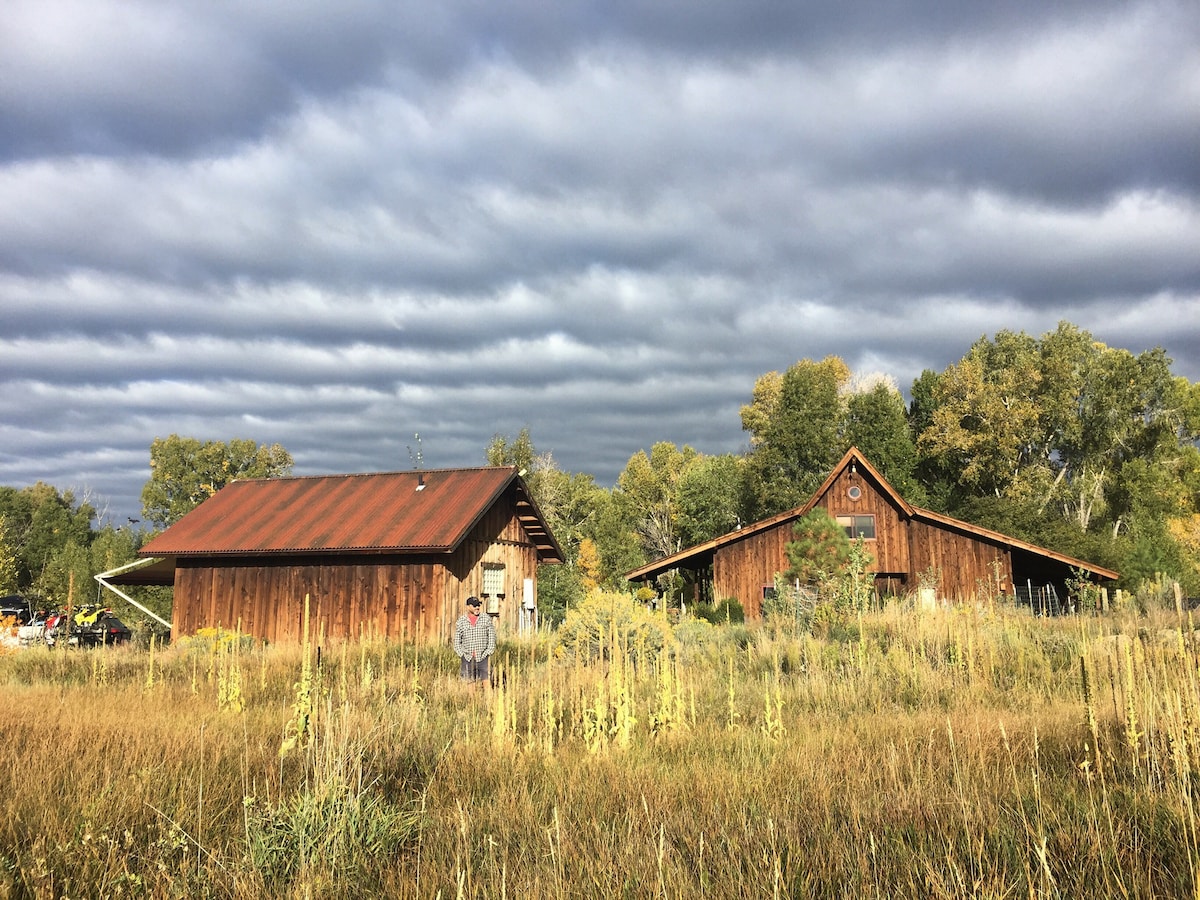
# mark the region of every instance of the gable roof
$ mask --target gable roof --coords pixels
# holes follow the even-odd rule
[[[371,553],[453,553],[483,516],[511,487],[516,493],[515,512],[537,549],[539,562],[562,562],[563,554],[514,466],[237,480],[230,483],[141,548],[141,557],[252,556],[280,554],[323,554],[349,551]]]
[[[852,466],[862,468],[865,474],[889,500],[897,506],[906,518],[969,534],[992,543],[1055,560],[1075,568],[1080,568],[1106,579],[1116,580],[1119,573],[995,531],[909,504],[871,464],[856,447],[851,447],[805,504],[662,558],[626,573],[628,580],[645,580],[674,568],[706,566],[720,547],[799,518],[812,510],[844,471]]]

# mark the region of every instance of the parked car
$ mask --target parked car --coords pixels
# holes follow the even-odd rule
[[[62,642],[72,646],[91,646],[126,643],[133,633],[109,608],[97,606],[82,607],[68,619],[66,612],[57,612],[46,618],[43,632],[46,643],[52,647]]]
[[[16,629],[17,645],[23,647],[32,646],[45,643],[45,615],[35,613],[28,623],[21,625]]]
[[[107,609],[90,628],[78,629],[74,632],[78,637],[80,644],[86,646],[93,646],[99,644],[122,644],[131,640],[132,630]]]

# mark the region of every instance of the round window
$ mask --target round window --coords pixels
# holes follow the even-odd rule
[[[849,499],[856,501],[860,499],[862,495],[862,492],[860,487],[856,485],[849,487],[848,492]]]

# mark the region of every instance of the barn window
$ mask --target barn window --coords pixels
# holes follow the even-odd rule
[[[860,537],[867,540],[872,540],[876,538],[875,515],[840,515],[836,517],[838,525],[842,527],[850,539],[856,539]]]
[[[505,567],[501,564],[485,563],[483,571],[483,594],[491,596],[505,595],[504,581]]]
[[[853,485],[848,488],[847,494],[852,501],[856,501],[860,499],[862,495],[862,491],[860,487],[856,485]]]

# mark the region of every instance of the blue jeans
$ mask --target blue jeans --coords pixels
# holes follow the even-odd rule
[[[489,665],[488,658],[478,659],[480,660],[461,659],[460,673],[463,680],[468,681],[488,681],[489,677]]]

